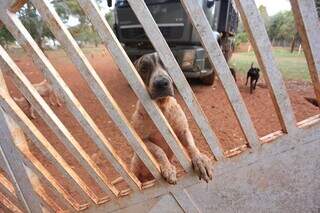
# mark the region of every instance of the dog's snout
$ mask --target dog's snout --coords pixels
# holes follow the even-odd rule
[[[169,79],[165,78],[166,77],[162,77],[157,79],[154,81],[154,87],[158,89],[163,89],[169,86],[170,82]]]

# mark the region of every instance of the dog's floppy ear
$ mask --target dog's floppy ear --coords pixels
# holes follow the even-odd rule
[[[150,83],[148,82],[153,69],[153,62],[151,57],[148,56],[150,55],[144,55],[142,56],[134,62],[134,65],[140,76],[147,86]]]

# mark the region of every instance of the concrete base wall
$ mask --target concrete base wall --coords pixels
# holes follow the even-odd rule
[[[300,212],[309,212],[320,213],[320,141],[311,140],[300,144],[296,141],[284,148],[278,144],[268,144],[273,150],[270,155],[266,154],[256,161],[254,155],[244,166],[236,168],[232,171],[228,171],[223,174],[216,175],[213,181],[208,184],[203,183],[194,185],[186,189],[200,212],[219,212],[223,213],[232,212]],[[171,194],[166,195],[143,202],[116,212],[182,212],[182,209]],[[290,144],[290,140],[284,143]]]

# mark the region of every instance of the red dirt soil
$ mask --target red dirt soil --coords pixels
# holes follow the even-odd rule
[[[74,66],[68,59],[63,52],[48,52],[50,60],[103,133],[107,137],[126,164],[129,165],[132,154],[132,150],[93,94]],[[225,151],[236,148],[247,143],[221,85],[217,79],[214,86],[204,86],[195,80],[190,82],[193,90],[209,121],[220,141],[221,145]],[[94,52],[87,54],[90,61],[95,69],[126,116],[129,119],[134,110],[137,99],[130,87],[110,56],[106,51]],[[250,114],[259,136],[263,136],[281,129],[280,125],[267,88],[258,87],[254,94],[249,94],[249,89],[244,84],[244,80],[242,76],[238,76],[237,84]],[[118,176],[83,130],[70,113],[65,106],[59,107],[51,107],[75,138],[85,150],[97,163],[102,169],[108,178],[112,180]],[[318,108],[313,106],[304,100],[304,96],[310,97],[314,97],[312,85],[307,82],[287,81],[286,84],[297,120],[300,121],[314,115],[319,113]],[[45,123],[38,115],[33,122],[70,164],[93,188],[95,192],[101,196],[103,194],[94,183],[87,173],[76,161]],[[43,78],[39,71],[34,65],[28,56],[18,57],[14,57],[16,62],[28,78],[34,83],[40,82]],[[177,99],[182,105],[190,122],[191,130],[201,151],[212,156],[198,128],[180,97]],[[54,168],[37,150],[36,146],[30,145],[33,153],[56,175],[58,175]],[[19,97],[21,96],[8,77],[7,79],[8,86],[11,94]],[[61,183],[80,201],[81,199],[74,190],[63,181]],[[21,108],[27,113],[26,104]]]

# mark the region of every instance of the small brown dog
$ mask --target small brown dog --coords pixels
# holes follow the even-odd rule
[[[174,89],[173,82],[166,70],[157,53],[151,53],[143,56],[136,61],[135,66],[144,82],[152,99],[156,102],[182,144],[188,151],[191,157],[194,169],[199,173],[199,178],[203,179],[207,182],[212,179],[212,164],[209,158],[204,154],[200,152],[195,143],[189,127],[187,119],[180,105],[179,105],[174,97]],[[175,167],[171,162],[173,155],[171,150],[145,110],[139,100],[132,118],[132,122],[133,126],[150,151],[156,159],[160,165],[162,175],[169,184],[176,184],[177,180]],[[147,178],[149,172],[144,168],[143,164],[136,154],[132,157],[131,165],[131,169],[137,176],[140,180]]]
[[[47,80],[46,79],[39,83],[33,84],[34,87],[37,91],[42,97],[48,97],[51,105],[56,105],[59,107],[62,105],[56,93],[53,89],[53,87],[49,84]],[[27,102],[28,104],[29,111],[30,115],[30,117],[34,119],[36,118],[34,110],[30,103],[28,102],[26,98],[23,97],[19,98],[13,97],[13,99],[17,102]]]

